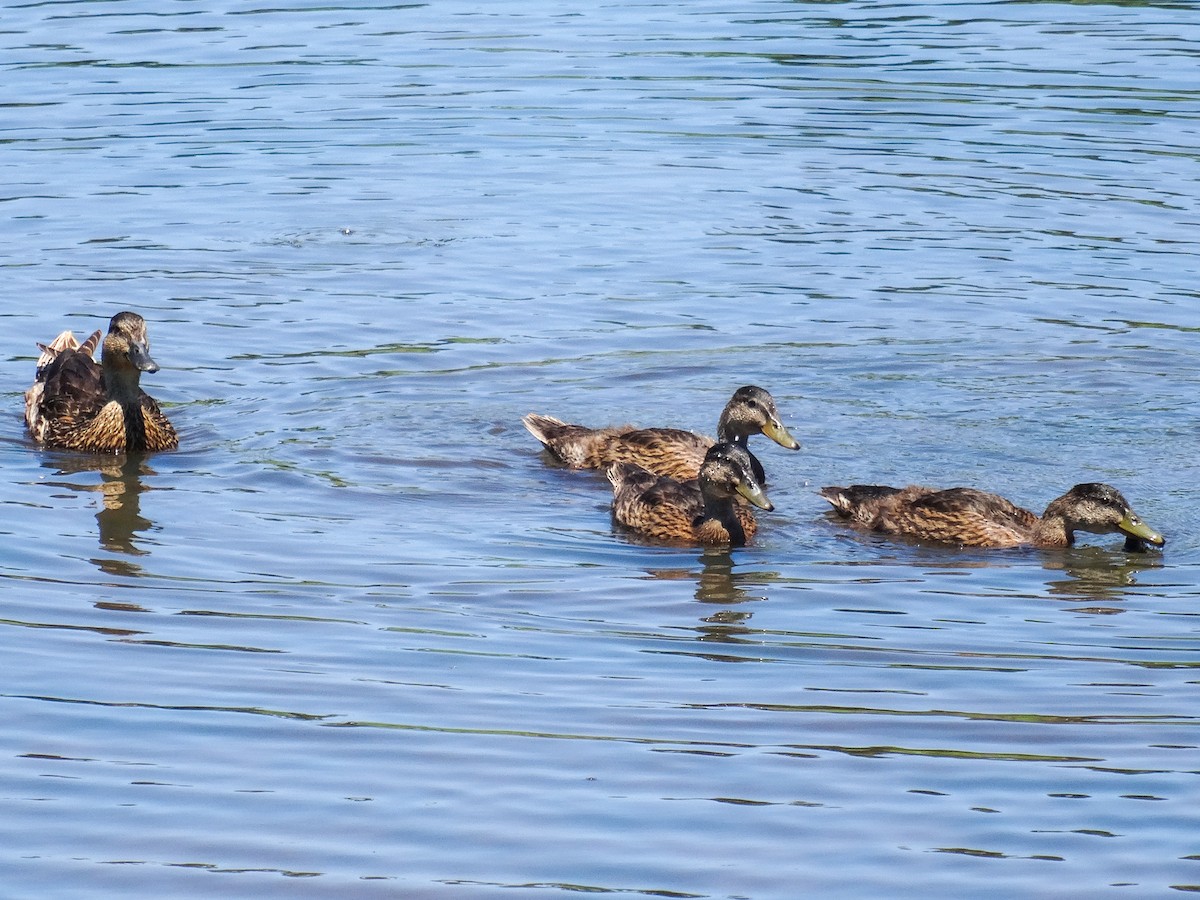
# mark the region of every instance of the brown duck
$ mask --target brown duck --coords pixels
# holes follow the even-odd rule
[[[572,468],[606,468],[616,462],[634,463],[653,473],[679,479],[696,479],[707,451],[715,442],[711,439],[682,429],[658,428],[636,429],[630,425],[601,428],[566,423],[553,417],[530,413],[523,418],[524,425],[555,458]],[[752,385],[739,388],[732,396],[722,412],[717,425],[717,441],[736,443],[748,452],[755,480],[761,485],[765,480],[763,468],[747,447],[748,437],[761,432],[783,447],[795,450],[800,446],[781,422],[774,399],[765,389]]]
[[[178,435],[154,399],[140,389],[141,372],[156,373],[159,367],[149,355],[145,320],[134,312],[121,312],[113,317],[103,341],[100,365],[92,358],[101,338],[98,330],[80,345],[70,330],[62,332],[50,345],[43,345],[34,384],[25,393],[25,420],[33,439],[47,447],[94,453],[142,452],[175,449],[178,445]]]
[[[685,481],[655,474],[634,463],[620,462],[608,466],[607,475],[614,488],[613,515],[617,522],[644,537],[675,544],[743,546],[755,533],[757,525],[753,512],[737,498],[743,497],[756,506],[769,511],[774,509],[751,470],[749,453],[734,442],[721,442],[709,448],[701,465],[698,478]]]
[[[885,534],[902,535],[921,540],[972,547],[1012,547],[1024,545],[1045,548],[1064,548],[1074,545],[1074,531],[1125,534],[1127,550],[1146,550],[1146,545],[1163,546],[1165,538],[1142,522],[1116,488],[1100,483],[1083,483],[1051,502],[1041,517],[997,495],[962,486],[945,490],[916,486],[902,488],[874,485],[822,488],[819,493],[831,503],[836,513],[859,527]]]

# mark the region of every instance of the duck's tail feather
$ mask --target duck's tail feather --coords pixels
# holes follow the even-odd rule
[[[554,417],[534,413],[530,413],[523,417],[522,422],[528,431],[539,441],[545,445],[551,444],[557,435],[561,433],[564,428],[568,427],[566,423]]]
[[[848,517],[854,514],[856,510],[869,503],[876,502],[899,492],[900,489],[883,485],[852,485],[848,486],[827,486],[820,489],[819,494],[831,504],[837,514]]]

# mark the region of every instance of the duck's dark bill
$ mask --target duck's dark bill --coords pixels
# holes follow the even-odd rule
[[[1156,546],[1156,549],[1161,548],[1162,544],[1152,545],[1147,541],[1139,537],[1127,535],[1124,547],[1125,552],[1138,553],[1147,553],[1151,548],[1151,546]]]

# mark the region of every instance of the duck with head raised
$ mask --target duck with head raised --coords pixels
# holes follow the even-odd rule
[[[748,452],[733,441],[714,444],[706,453],[698,478],[684,481],[655,474],[634,463],[614,462],[606,471],[614,491],[613,516],[618,523],[643,537],[674,544],[743,546],[756,532],[757,525],[754,515],[741,498],[762,509],[770,511],[774,508],[753,475]]]
[[[822,488],[820,492],[839,516],[864,529],[926,541],[969,547],[1016,547],[1063,548],[1073,546],[1076,531],[1124,534],[1128,550],[1144,550],[1148,546],[1163,547],[1165,539],[1139,519],[1121,493],[1110,485],[1100,483],[1082,483],[1051,502],[1041,517],[995,494],[961,486],[942,490],[917,486],[897,488],[880,485],[858,485]]]
[[[706,453],[715,442],[711,439],[685,430],[661,427],[637,429],[629,425],[599,428],[567,423],[553,417],[530,413],[523,418],[524,427],[557,459],[572,468],[606,468],[616,462],[634,463],[653,473],[683,479],[696,478]],[[783,424],[772,395],[760,386],[748,385],[737,389],[723,410],[717,424],[717,441],[736,443],[749,453],[753,475],[759,484],[766,483],[763,467],[748,449],[748,437],[762,433],[783,447],[795,450],[801,447]]]
[[[98,330],[80,345],[69,330],[61,333],[50,345],[43,345],[34,383],[25,393],[25,422],[34,440],[46,447],[96,453],[143,452],[176,449],[179,437],[155,400],[140,388],[140,374],[157,372],[159,367],[150,356],[145,322],[141,315],[126,311],[113,316],[102,344],[100,365],[92,358],[101,336]]]

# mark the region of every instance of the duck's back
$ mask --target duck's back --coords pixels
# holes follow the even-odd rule
[[[693,522],[703,514],[703,501],[696,483],[661,477],[634,463],[615,463],[606,470],[614,489],[613,514],[617,522],[647,537],[670,541],[691,541],[695,540]]]
[[[526,427],[558,460],[573,468],[593,468],[606,469],[615,463],[633,463],[652,473],[685,480],[696,477],[712,440],[689,431],[669,428],[653,428],[637,429],[629,425],[598,428],[566,423],[549,416],[529,414],[523,420]]]
[[[971,488],[959,487],[927,493],[915,499],[906,507],[898,506],[892,520],[903,529],[913,529],[918,536],[933,540],[966,546],[987,547],[1017,546],[1029,542],[1038,519],[1035,514],[1017,506],[1001,496]]]
[[[666,428],[630,429],[611,436],[604,444],[602,454],[608,462],[625,462],[637,464],[658,475],[686,481],[697,477],[706,453],[713,443],[711,439],[686,430]]]
[[[61,435],[96,417],[106,401],[101,369],[92,356],[101,336],[98,330],[80,345],[70,331],[65,331],[43,349],[38,365],[34,383],[26,392],[26,422],[34,440],[55,447]]]
[[[839,514],[861,526],[881,533],[903,535],[934,542],[983,547],[1007,547],[1028,543],[1039,520],[1036,515],[997,495],[971,488],[959,487],[941,490],[920,486],[911,486],[901,489],[878,485],[854,485],[846,488],[825,488],[821,492]]]

